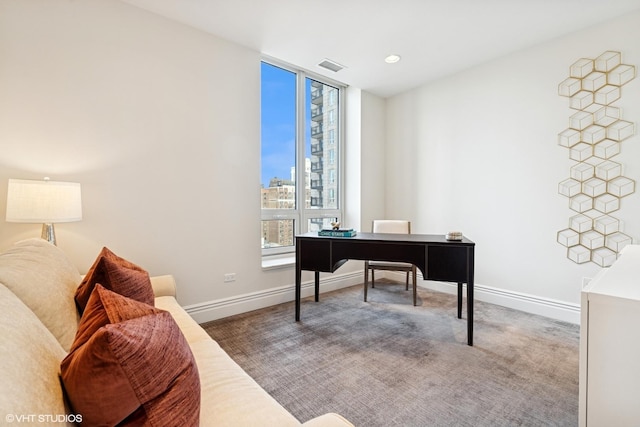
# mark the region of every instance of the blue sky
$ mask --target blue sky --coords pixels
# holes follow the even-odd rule
[[[296,131],[295,127],[296,113],[296,74],[262,62],[261,67],[261,149],[262,160],[261,182],[265,188],[269,186],[270,179],[276,177],[284,179],[290,179],[291,167],[295,165],[295,143]],[[305,120],[308,125],[310,112],[306,111]],[[310,88],[310,82],[307,78],[306,86]],[[309,133],[308,129],[305,133]]]
[[[289,179],[290,175],[290,169],[295,163],[295,118],[296,74],[262,63],[261,70],[261,139],[262,160],[261,182],[265,188],[269,186],[269,180],[274,177]]]

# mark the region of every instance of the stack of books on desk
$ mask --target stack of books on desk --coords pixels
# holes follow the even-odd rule
[[[325,229],[318,231],[318,235],[320,236],[343,237],[352,237],[356,236],[357,232],[353,229],[344,229],[340,228],[342,229]]]

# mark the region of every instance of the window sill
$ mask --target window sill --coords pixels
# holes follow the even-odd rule
[[[287,268],[295,266],[295,255],[287,255],[285,256],[270,256],[262,258],[262,270],[271,270],[283,268]]]

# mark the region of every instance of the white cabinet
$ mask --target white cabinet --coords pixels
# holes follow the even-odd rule
[[[612,266],[599,272],[583,290],[581,298],[580,364],[579,389],[579,419],[581,427],[617,426],[640,426],[640,245],[628,245],[622,250],[621,255]]]

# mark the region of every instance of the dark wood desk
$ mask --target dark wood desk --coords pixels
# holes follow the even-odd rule
[[[458,283],[458,318],[462,318],[462,284],[467,283],[467,317],[468,345],[473,346],[474,259],[475,243],[465,238],[460,241],[449,241],[442,235],[362,233],[350,238],[318,236],[316,231],[296,236],[295,320],[300,321],[301,280],[302,270],[315,271],[315,302],[319,301],[319,272],[334,272],[348,260],[368,260],[406,262],[414,264],[421,272],[425,280],[453,282]]]

